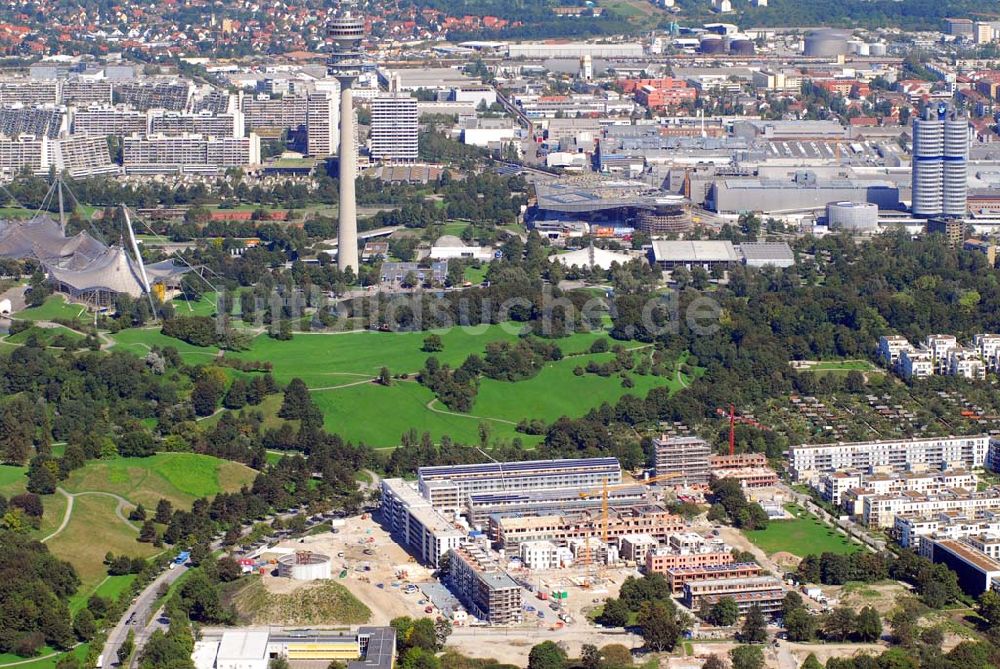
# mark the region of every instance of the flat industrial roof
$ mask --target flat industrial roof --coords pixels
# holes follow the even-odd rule
[[[739,257],[733,244],[729,240],[715,241],[669,241],[657,240],[652,243],[655,260],[659,262],[737,262]]]
[[[573,488],[544,489],[540,490],[517,492],[503,492],[473,493],[469,495],[470,504],[479,505],[503,503],[557,501],[592,496],[595,491],[590,488],[571,487]],[[637,496],[644,497],[648,489],[643,486],[637,484],[608,489],[608,499],[620,497],[628,498]]]
[[[789,245],[785,242],[746,242],[739,245],[740,251],[746,260],[755,261],[794,261],[794,255]]]
[[[956,555],[967,562],[984,571],[990,573],[1000,573],[1000,562],[958,541],[950,539],[943,539],[934,541],[935,544]]]

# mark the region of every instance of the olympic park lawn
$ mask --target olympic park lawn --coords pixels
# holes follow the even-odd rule
[[[68,303],[62,295],[52,295],[45,300],[41,306],[24,309],[15,314],[16,318],[23,320],[42,321],[53,321],[57,320],[74,321],[79,320],[86,312],[86,308],[81,305]]]
[[[566,357],[548,364],[535,378],[515,383],[482,379],[474,406],[468,414],[453,413],[435,399],[434,393],[412,380],[431,354],[447,365],[458,366],[472,353],[483,355],[487,342],[517,339],[519,328],[512,324],[440,330],[444,350],[432,354],[421,350],[428,332],[387,333],[368,331],[340,333],[296,333],[291,341],[279,341],[264,335],[257,336],[248,351],[225,354],[234,358],[271,361],[276,380],[283,384],[296,377],[302,379],[312,391],[314,400],[324,413],[326,428],[350,440],[376,447],[397,446],[401,435],[409,429],[429,432],[436,441],[444,435],[465,443],[478,442],[481,422],[489,426],[491,436],[508,439],[518,437],[529,447],[542,439],[514,431],[519,420],[536,418],[551,421],[563,416],[578,417],[604,402],[613,403],[627,393],[643,397],[656,385],[678,390],[689,381],[672,368],[667,376],[629,374],[635,387],[623,388],[620,376],[574,375],[573,370],[593,359],[599,362],[611,360],[613,353],[587,354],[594,340],[608,336],[605,332],[577,333],[555,340]],[[125,330],[112,335],[120,349],[143,355],[153,346],[174,346],[187,363],[207,363],[219,350],[192,346],[162,335],[157,328]],[[389,388],[372,382],[383,366],[394,375],[407,374],[409,379],[395,379]],[[622,342],[628,348],[647,350],[641,342]],[[268,414],[277,406],[271,402]]]
[[[744,532],[746,536],[769,555],[780,552],[786,552],[801,557],[810,554],[821,554],[825,552],[847,554],[861,550],[861,546],[853,542],[845,535],[820,521],[817,517],[795,504],[790,504],[785,506],[795,519],[769,521],[767,529]]]

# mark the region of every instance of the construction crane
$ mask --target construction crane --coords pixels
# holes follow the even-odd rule
[[[735,423],[738,422],[749,425],[758,429],[767,430],[768,428],[759,422],[752,418],[736,415],[734,404],[730,403],[728,413],[724,409],[720,408],[716,409],[716,413],[729,419],[729,456],[735,455]]]
[[[601,495],[602,540],[606,545],[608,541],[608,491],[630,487],[638,484],[647,485],[666,480],[684,476],[683,472],[674,472],[672,473],[651,477],[633,482],[616,484],[609,486],[606,477],[603,481],[602,488],[598,489],[579,492],[580,498],[588,498]]]

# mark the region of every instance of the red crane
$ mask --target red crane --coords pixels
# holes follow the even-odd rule
[[[749,417],[737,416],[735,410],[734,404],[730,403],[728,413],[724,409],[720,408],[715,409],[718,415],[729,418],[729,452],[730,456],[735,455],[735,424],[737,421],[743,424],[750,425],[758,429],[767,430],[768,428],[754,419]]]

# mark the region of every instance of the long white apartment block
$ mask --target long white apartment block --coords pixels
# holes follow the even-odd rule
[[[896,517],[903,515],[925,515],[946,512],[971,514],[1000,511],[1000,489],[993,488],[982,492],[971,493],[946,491],[935,495],[923,495],[913,492],[882,496],[872,496],[865,499],[863,507],[863,521],[866,526],[872,528],[890,528],[894,526]]]
[[[841,470],[857,470],[888,466],[900,470],[915,466],[924,466],[940,469],[951,467],[970,469],[984,467],[991,442],[988,434],[979,435],[887,440],[794,446],[789,449],[789,466],[796,480],[807,481],[817,478],[823,473]]]
[[[135,135],[123,138],[123,161],[126,172],[130,174],[196,173],[211,174],[222,172],[229,168],[260,164],[260,138],[251,132],[247,138],[217,137],[192,134],[173,136],[159,134],[151,135]]]
[[[945,471],[901,472],[855,471],[839,471],[825,474],[814,480],[814,486],[823,498],[838,507],[846,506],[850,498],[856,500],[866,495],[885,495],[910,491],[925,494],[932,494],[948,489],[960,488],[972,491],[976,488],[977,478],[973,473],[965,470],[949,470]]]
[[[105,138],[101,137],[72,136],[56,139],[26,135],[11,137],[0,135],[0,181],[9,180],[26,168],[36,175],[46,175],[53,169],[58,172],[67,172],[75,178],[94,176],[117,174],[121,171],[120,167],[111,161],[110,154]]]
[[[437,567],[442,556],[452,549],[457,548],[466,541],[466,533],[436,510],[428,499],[420,495],[412,485],[399,478],[381,480],[381,504],[380,509],[383,521],[397,541],[414,553],[422,563]]]
[[[929,558],[930,548],[925,544],[924,539],[943,539],[964,540],[970,537],[983,536],[1000,536],[1000,512],[988,511],[972,514],[952,511],[927,514],[901,514],[894,517],[893,535],[902,547],[910,549]]]
[[[110,135],[121,136],[147,132],[148,127],[147,113],[121,105],[101,104],[74,108],[71,112],[71,125],[73,134],[105,137]]]

